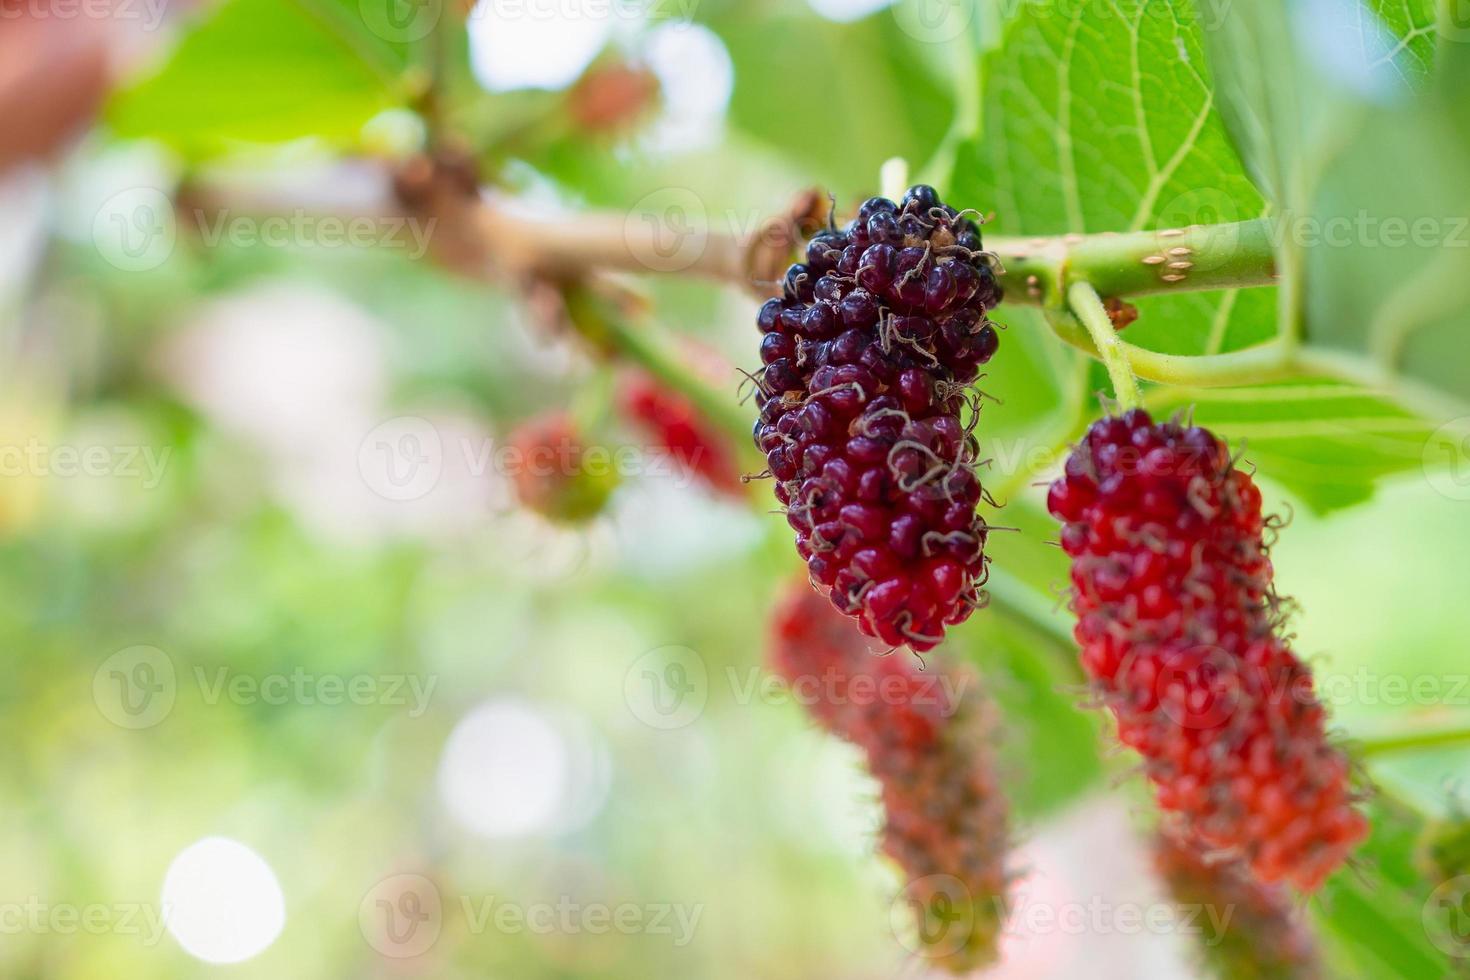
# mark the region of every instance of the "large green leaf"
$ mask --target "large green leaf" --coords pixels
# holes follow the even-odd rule
[[[1361,353],[1397,344],[1416,386],[1444,389],[1464,360],[1447,356],[1448,333],[1421,358],[1414,348],[1434,326],[1403,328],[1400,321],[1452,313],[1470,304],[1470,278],[1441,256],[1458,281],[1383,303],[1385,275],[1372,268],[1384,259],[1371,250],[1312,246],[1311,232],[1326,230],[1316,188],[1328,160],[1395,142],[1357,133],[1373,98],[1400,106],[1421,97],[1433,53],[1432,14],[1424,0],[1367,4],[1354,0],[1293,7],[1265,1],[1183,3],[1121,1],[1065,7],[1024,2],[1007,25],[1004,44],[981,58],[979,133],[957,146],[952,184],[956,199],[996,210],[995,230],[1017,235],[1136,230],[1254,217],[1276,209],[1279,265],[1293,290],[1256,289],[1145,298],[1126,338],[1140,347],[1174,354],[1217,354],[1250,346],[1304,326],[1314,347],[1354,356],[1332,366],[1360,379],[1353,390],[1306,383],[1248,393],[1154,392],[1164,410],[1195,405],[1199,420],[1251,445],[1252,458],[1315,509],[1327,510],[1365,500],[1379,476],[1422,465],[1425,441],[1446,413],[1427,426],[1382,397],[1398,395],[1382,362]],[[1385,212],[1419,217],[1452,186],[1470,186],[1457,170],[1420,192],[1423,201]],[[1315,277],[1325,251],[1349,267],[1342,287],[1326,298]],[[1388,166],[1365,166],[1353,205],[1371,199]],[[1310,27],[1310,45],[1292,39]],[[1408,281],[1434,274],[1405,272]],[[1434,173],[1454,164],[1428,163]]]
[[[923,40],[895,26],[894,13],[883,13],[859,22],[842,24],[820,19],[794,5],[781,16],[772,17],[758,5],[740,5],[720,13],[709,22],[728,47],[737,69],[729,115],[732,125],[763,140],[811,170],[812,177],[845,199],[877,192],[878,167],[893,155],[921,161],[934,151],[950,126],[954,105],[950,88],[928,64],[932,54]]]
[[[365,0],[361,6],[341,0],[229,0],[190,26],[160,70],[116,94],[107,115],[118,136],[160,139],[189,156],[215,155],[241,143],[276,143],[313,136],[334,145],[350,145],[365,121],[394,102],[398,76],[407,64],[409,43],[370,16],[378,0]]]
[[[1358,96],[1395,99],[1430,80],[1434,49],[1434,13],[1431,0],[1336,0],[1325,4],[1292,6],[1269,0],[1198,0],[1221,114],[1250,173],[1279,210],[1306,206],[1303,198],[1350,120]]]
[[[1255,467],[1289,489],[1317,512],[1325,512],[1370,498],[1374,479],[1423,466],[1424,446],[1434,427],[1408,411],[1357,387],[1332,382],[1312,381],[1234,389],[1155,388],[1147,400],[1157,416],[1183,412],[1223,437]]]
[[[980,132],[959,146],[952,183],[955,199],[997,214],[992,228],[1003,234],[1042,235],[1151,229],[1258,217],[1265,206],[1235,155],[1217,112],[1199,28],[1190,3],[1165,0],[1057,5],[1039,2],[1021,3],[1007,27],[1004,43],[982,59]],[[1132,329],[1131,341],[1171,353],[1204,353],[1211,347],[1245,345],[1270,335],[1269,298],[1225,293],[1155,297],[1140,303],[1144,316]]]
[[[1343,0],[1311,6],[1316,18],[1309,21],[1299,8],[1269,0],[1202,0],[1222,109],[1241,154],[1272,201],[1278,222],[1279,266],[1305,283],[1300,309],[1289,311],[1313,346],[1325,350],[1336,368],[1390,389],[1438,424],[1470,412],[1470,369],[1462,355],[1466,308],[1470,299],[1470,147],[1463,138],[1463,96],[1458,87],[1432,85],[1435,16],[1431,0]]]

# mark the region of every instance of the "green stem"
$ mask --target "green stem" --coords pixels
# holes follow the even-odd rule
[[[1116,398],[1123,409],[1138,407],[1141,402],[1141,395],[1129,359],[1128,351],[1120,339],[1097,291],[1089,282],[1080,281],[1072,284],[1068,290],[1068,306],[1086,329],[1109,374]]]
[[[1427,730],[1355,739],[1358,755],[1362,758],[1377,757],[1390,754],[1439,748],[1470,745],[1470,728],[1453,728],[1449,729]]]
[[[1276,285],[1277,277],[1272,220],[1264,218],[1244,222],[1195,226],[1151,232],[1107,233],[1040,238],[987,237],[986,244],[1006,269],[1001,281],[1007,286],[1007,303],[1029,303],[1064,309],[1068,290],[1072,282],[1089,281],[1103,298]]]
[[[731,392],[721,391],[695,374],[673,353],[675,347],[667,338],[658,336],[650,327],[631,327],[613,301],[582,286],[568,286],[564,292],[569,318],[576,329],[594,345],[611,350],[642,369],[691,402],[700,414],[728,434],[736,446],[743,447],[750,445],[751,419],[733,397],[734,378]]]
[[[1135,377],[1152,382],[1191,387],[1229,387],[1291,378],[1300,374],[1306,365],[1293,357],[1293,349],[1282,340],[1274,340],[1249,348],[1224,354],[1192,356],[1161,354],[1118,340],[1117,347],[1126,358]],[[1101,361],[1102,354],[1089,332],[1068,313],[1058,312],[1047,318],[1059,339]]]

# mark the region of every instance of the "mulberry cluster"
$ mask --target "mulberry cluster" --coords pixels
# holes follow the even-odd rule
[[[922,955],[959,973],[992,962],[1005,911],[1008,810],[997,784],[991,746],[992,715],[971,674],[952,669],[917,670],[910,657],[880,656],[818,595],[798,581],[776,611],[769,661],[772,669],[797,691],[816,693],[801,700],[823,728],[864,750],[870,771],[880,784],[885,821],[881,837],[881,850],[899,865],[909,882],[904,895],[915,908]]]
[[[1204,939],[1205,966],[1222,980],[1308,980],[1322,975],[1314,936],[1305,923],[1290,894],[1282,885],[1262,884],[1237,860],[1212,860],[1198,844],[1173,834],[1159,833],[1155,839],[1154,860],[1157,871],[1179,906],[1204,909],[1194,922]]]
[[[979,403],[965,394],[998,346],[997,332],[986,316],[1001,297],[976,224],[940,201],[933,188],[918,184],[897,204],[885,198],[868,199],[846,229],[820,232],[809,242],[805,261],[789,267],[781,298],[767,301],[757,318],[762,338],[755,443],[762,452],[813,582],[868,635],[924,652],[940,642],[947,626],[960,623],[984,602],[986,525],[975,511],[984,494],[975,472],[979,447],[961,418],[968,404],[972,420]]]
[[[1353,806],[1348,759],[1324,737],[1324,710],[1314,695],[1310,672],[1289,650],[1267,550],[1261,496],[1249,474],[1235,467],[1224,443],[1203,428],[1154,423],[1145,412],[1134,410],[1096,422],[1067,461],[1064,475],[1049,488],[1048,509],[1064,523],[1060,543],[1070,559],[1083,666],[1118,721],[1119,739],[1142,754],[1161,807],[1179,815],[1189,836],[1214,849],[1240,856],[1262,882],[1289,881],[1306,891],[1316,888],[1366,834],[1366,820]]]
[[[687,399],[663,386],[654,378],[642,373],[631,376],[619,392],[622,411],[649,433],[657,447],[669,453],[677,465],[688,468],[712,488],[726,494],[744,496],[744,486],[732,449],[717,431],[705,421]]]

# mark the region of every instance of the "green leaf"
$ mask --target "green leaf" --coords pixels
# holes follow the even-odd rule
[[[1380,98],[1395,98],[1430,81],[1434,49],[1434,0],[1332,0],[1293,7],[1271,0],[1200,0],[1199,7],[1221,112],[1239,153],[1255,181],[1280,210],[1300,208],[1354,104],[1354,96],[1369,92]],[[1309,13],[1322,15],[1307,23]]]
[[[1222,436],[1256,468],[1284,485],[1320,514],[1369,499],[1376,479],[1423,466],[1424,445],[1433,427],[1410,412],[1355,386],[1321,380],[1234,389],[1157,388],[1148,392],[1147,405],[1158,416],[1187,412],[1197,422]]]
[[[1416,87],[1428,84],[1433,76],[1436,45],[1436,21],[1435,0],[1367,0],[1365,5],[1377,19],[1361,18],[1368,49],[1378,52],[1374,66],[1387,65],[1408,84]]]
[[[1311,7],[1322,15],[1308,23],[1300,8],[1268,0],[1208,0],[1201,4],[1223,112],[1239,151],[1259,184],[1272,198],[1278,224],[1278,264],[1285,276],[1305,283],[1305,293],[1280,318],[1328,354],[1319,363],[1387,389],[1438,423],[1470,412],[1470,371],[1461,355],[1465,309],[1470,303],[1470,150],[1461,133],[1464,100],[1453,87],[1432,85],[1435,16],[1431,0],[1332,0]],[[1385,179],[1388,174],[1413,174],[1413,180]]]
[[[1052,635],[1003,610],[998,615],[982,614],[977,628],[966,630],[964,643],[981,672],[981,681],[1000,709],[999,747],[1007,793],[1018,816],[1025,822],[1039,819],[1094,788],[1104,769],[1099,754],[1099,716],[1078,710],[1079,691],[1064,665],[1075,660],[1075,649]]]
[[[1420,821],[1401,808],[1380,801],[1371,808],[1372,835],[1356,854],[1363,870],[1358,875],[1350,871],[1334,874],[1313,902],[1314,915],[1329,943],[1329,956],[1334,976],[1374,976],[1433,977],[1449,975],[1450,961],[1430,943],[1424,927],[1423,906],[1431,888],[1411,867],[1405,857],[1411,852]]]
[[[1308,340],[1379,374],[1422,404],[1427,415],[1441,422],[1470,413],[1470,362],[1463,356],[1470,295],[1470,147],[1462,136],[1460,98],[1437,94],[1420,97],[1408,108],[1365,110],[1362,130],[1338,154],[1315,192],[1308,230],[1322,238],[1306,251]],[[1413,180],[1385,180],[1385,174],[1413,174]]]
[[[855,23],[838,24],[803,13],[753,17],[761,8],[741,5],[710,21],[729,49],[738,70],[729,111],[731,124],[785,153],[811,172],[809,176],[843,198],[875,194],[880,164],[896,155],[915,161],[926,160],[944,138],[955,110],[950,88],[927,63],[931,55],[923,41],[896,27],[893,13],[886,12]]]
[[[352,145],[365,121],[396,102],[397,77],[407,65],[407,43],[386,40],[370,27],[367,18],[345,0],[229,0],[190,28],[159,71],[115,95],[106,115],[117,135],[127,138],[152,138],[167,142],[189,157],[207,157],[247,143],[276,143],[313,137],[334,145]]]
[[[956,200],[996,213],[994,230],[1013,235],[1149,230],[1258,217],[1265,206],[1235,155],[1216,109],[1200,31],[1191,3],[1143,0],[1137,3],[1021,4],[1007,28],[1004,43],[982,60],[980,132],[958,147],[952,184]],[[1139,304],[1144,314],[1129,340],[1170,353],[1204,353],[1213,337],[1221,344],[1248,343],[1260,338],[1260,299],[1241,300],[1225,293],[1150,298]]]

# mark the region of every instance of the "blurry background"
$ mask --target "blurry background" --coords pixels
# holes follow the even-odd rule
[[[634,465],[594,521],[570,527],[531,513],[486,455],[538,411],[581,403],[606,446],[641,445],[638,431],[584,406],[608,370],[581,340],[553,328],[508,285],[458,279],[435,264],[409,228],[372,217],[353,241],[329,216],[383,213],[392,171],[441,123],[468,140],[485,181],[543,211],[600,207],[636,212],[651,195],[692,194],[706,221],[746,235],[808,185],[829,188],[843,209],[874,191],[884,159],[945,160],[966,107],[954,33],[929,5],[856,0],[480,4],[447,55],[430,44],[447,9],[324,0],[237,0],[209,10],[138,0],[71,6],[5,1],[0,30],[0,634],[10,667],[0,690],[0,974],[17,977],[880,977],[920,975],[890,907],[899,880],[871,854],[880,813],[857,752],[816,732],[788,696],[760,685],[766,609],[795,566],[782,518],[682,475]],[[1276,444],[1299,480],[1266,483],[1269,507],[1296,515],[1275,552],[1280,582],[1302,602],[1296,630],[1338,724],[1348,735],[1464,721],[1470,490],[1422,464],[1423,432],[1331,427],[1332,446]],[[1193,976],[1190,935],[1119,925],[1117,908],[1164,902],[1135,840],[1148,808],[1126,760],[1103,758],[1095,717],[1076,709],[1064,620],[1047,588],[1065,581],[1023,485],[1013,519],[1027,534],[997,536],[1000,612],[975,616],[950,647],[979,666],[1007,718],[1001,745],[1019,824],[1020,906],[1104,908],[1075,928],[1015,918],[1001,976]],[[1421,815],[1382,818],[1392,845],[1313,903],[1341,975],[1389,975],[1385,962],[1426,964],[1418,895],[1400,872],[1419,818],[1451,813],[1467,759],[1454,749],[1387,759],[1372,772]],[[1065,436],[1084,392],[1101,386],[1028,315],[1001,310],[1008,325],[985,422],[1003,477]],[[754,357],[754,300],[741,290],[668,276],[642,280],[658,329],[694,338],[724,360],[714,379],[731,400]],[[1392,460],[1373,500],[1313,500],[1366,443]],[[988,17],[966,10],[959,48],[997,45]],[[1430,695],[1385,685],[1429,677]],[[293,220],[269,225],[263,200]],[[191,193],[204,211],[173,211]]]

